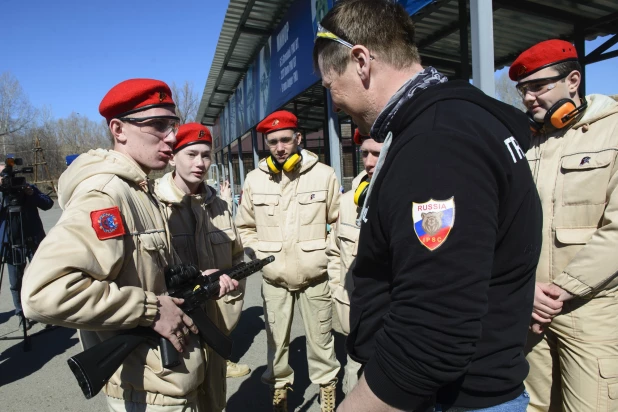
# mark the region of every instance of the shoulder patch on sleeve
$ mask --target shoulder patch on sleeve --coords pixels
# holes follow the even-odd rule
[[[120,213],[119,208],[116,206],[110,208],[92,211],[90,214],[92,226],[96,233],[99,240],[103,240],[122,236],[125,234],[125,230]]]
[[[445,242],[454,225],[455,217],[455,205],[454,196],[449,199],[440,201],[432,199],[424,203],[412,202],[412,218],[415,232],[421,244],[431,251],[435,250]]]

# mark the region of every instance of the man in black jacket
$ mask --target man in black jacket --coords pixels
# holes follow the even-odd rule
[[[524,153],[529,145],[529,131],[524,113],[495,100],[463,81],[449,81],[432,67],[423,68],[414,42],[414,25],[402,6],[385,0],[340,0],[322,21],[314,48],[314,63],[322,75],[323,85],[330,90],[335,109],[348,112],[359,129],[384,145],[360,218],[361,230],[356,265],[353,272],[355,288],[351,299],[350,334],[346,344],[351,357],[365,366],[357,386],[340,406],[340,411],[430,411],[436,402],[443,411],[480,410],[525,411],[528,400],[523,381],[529,370],[523,352],[534,295],[534,275],[541,247],[541,206]]]
[[[3,261],[8,265],[10,288],[15,309],[15,314],[19,319],[20,327],[31,328],[32,322],[23,315],[20,295],[23,276],[26,265],[26,261],[31,259],[38,246],[46,235],[37,209],[48,210],[53,207],[54,202],[48,195],[43,193],[34,185],[27,184],[22,188],[11,187],[10,174],[5,173],[6,164],[0,162],[0,240]],[[16,214],[9,215],[9,209],[11,205],[21,206],[21,222],[16,221]],[[23,243],[22,248],[13,248],[22,244],[21,236],[23,231]],[[8,237],[10,232],[13,237]]]

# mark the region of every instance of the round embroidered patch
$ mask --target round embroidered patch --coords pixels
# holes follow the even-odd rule
[[[98,222],[99,224],[99,228],[106,233],[111,233],[115,231],[118,227],[118,223],[115,216],[109,213],[104,213],[99,216]]]

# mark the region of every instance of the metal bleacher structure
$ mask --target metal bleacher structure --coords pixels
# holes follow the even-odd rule
[[[416,24],[416,37],[423,65],[432,65],[451,78],[473,79],[476,86],[474,52],[488,43],[493,52],[493,67],[486,61],[491,71],[491,82],[493,86],[493,72],[509,65],[523,51],[538,42],[552,38],[560,38],[573,42],[577,48],[584,71],[582,91],[585,91],[585,66],[618,56],[618,50],[609,51],[618,41],[618,0],[593,0],[579,1],[557,0],[550,2],[539,0],[437,0],[432,1],[417,1],[423,6],[411,15]],[[213,125],[264,45],[273,34],[293,2],[310,0],[230,0],[196,119],[206,125]],[[325,161],[333,165],[345,150],[337,151],[337,146],[332,143],[333,138],[342,143],[351,136],[352,127],[344,112],[340,113],[336,127],[329,127],[328,92],[317,82],[291,99],[280,108],[294,112],[298,116],[300,127],[306,134],[323,130]],[[608,35],[612,35],[595,50],[585,53],[585,41]],[[490,18],[479,22],[478,9],[487,11]],[[253,134],[254,148],[253,160],[258,158],[255,131],[243,132]],[[235,140],[243,137],[240,133],[231,140],[226,153],[233,153],[232,146]],[[482,24],[486,30],[479,41],[478,29]],[[237,178],[241,183],[244,179],[242,168]],[[215,147],[215,153],[223,151],[226,147]],[[352,149],[352,155],[355,165],[357,160]]]

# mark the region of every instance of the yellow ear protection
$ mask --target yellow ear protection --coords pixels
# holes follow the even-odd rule
[[[576,107],[575,103],[570,99],[561,99],[553,105],[547,112],[542,123],[537,122],[529,115],[530,128],[534,132],[538,132],[543,129],[544,126],[550,124],[556,129],[561,129],[569,125],[574,122],[578,115],[582,113],[587,107],[587,102],[585,98],[582,98],[580,106]]]
[[[271,172],[276,174],[281,172],[281,170],[288,172],[292,171],[296,166],[302,159],[302,156],[298,153],[294,153],[287,158],[283,164],[280,164],[272,155],[268,157],[266,161],[269,168]]]
[[[366,176],[360,183],[354,193],[354,203],[358,206],[363,206],[368,191],[369,185],[368,176]]]

